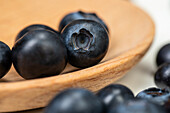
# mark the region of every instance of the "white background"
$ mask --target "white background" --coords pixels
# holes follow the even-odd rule
[[[125,85],[127,86],[136,94],[140,91],[146,88],[153,87],[155,87],[154,80],[154,74],[157,68],[155,64],[155,58],[158,51],[160,47],[167,43],[170,43],[170,0],[131,0],[132,2],[144,10],[151,16],[155,23],[156,27],[156,32],[155,39],[150,49],[145,56],[131,71],[127,73],[125,77],[124,77],[115,83],[120,83]],[[42,110],[35,110],[31,111],[23,112],[17,112],[20,113],[42,113]]]

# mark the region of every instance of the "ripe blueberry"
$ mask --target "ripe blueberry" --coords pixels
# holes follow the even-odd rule
[[[57,34],[53,32],[48,30],[33,30],[24,35],[22,39],[18,40],[15,44],[12,50],[12,53],[13,63],[16,70],[22,77],[26,79],[30,79],[42,77],[45,77],[59,74],[65,68],[67,61],[67,51],[64,45],[60,39],[60,35],[55,35]]]
[[[124,103],[120,104],[119,104],[116,106],[112,106],[112,108],[108,110],[108,112],[106,113],[166,113],[166,112],[163,108],[163,107],[158,105],[146,100],[138,99],[132,99],[134,100],[129,100]]]
[[[114,106],[118,104],[123,103],[126,101],[134,98],[134,94],[133,93],[130,89],[125,86],[117,84],[112,84],[108,86],[107,86],[99,91],[97,94],[97,95],[103,102],[108,109],[110,108],[108,107]]]
[[[59,28],[60,33],[64,27],[70,23],[75,20],[82,19],[93,20],[100,23],[101,24],[105,27],[107,31],[109,31],[107,26],[106,25],[102,20],[103,19],[101,19],[94,13],[87,13],[81,11],[70,13],[68,14],[64,17],[63,18],[60,23]]]
[[[149,88],[142,91],[137,94],[136,98],[146,99],[155,103],[162,106],[168,111],[170,111],[170,106],[168,106],[168,104],[170,105],[170,92],[164,89],[156,88],[152,87],[154,88]]]
[[[42,30],[40,29],[44,30],[42,29],[46,30],[44,29],[49,30],[55,32],[56,34],[60,34],[58,32],[51,28],[45,25],[39,24],[32,24],[34,25],[30,25],[26,27],[18,33],[18,34],[15,40],[16,41],[22,37],[23,35],[32,30]]]
[[[161,65],[158,69],[155,74],[154,81],[155,79],[155,83],[158,87],[162,88],[165,88],[170,89],[170,63],[166,63],[162,65]]]
[[[102,102],[92,93],[87,90],[83,89],[75,88],[74,89],[70,89],[60,92],[50,103],[45,110],[45,113],[103,113],[103,109],[104,110]]]
[[[159,66],[164,63],[170,63],[170,43],[168,44],[167,44],[160,49],[157,56],[156,60],[157,66]]]
[[[62,32],[62,38],[67,48],[68,54],[69,63],[74,66],[80,68],[84,68],[92,66],[98,63],[102,60],[106,53],[108,49],[109,43],[109,39],[108,34],[104,27],[100,24],[97,22],[90,20],[76,20],[74,21],[65,27]]]
[[[11,67],[12,63],[11,55],[11,51],[9,47],[9,46],[4,43],[0,41],[0,78],[1,78],[8,72]]]

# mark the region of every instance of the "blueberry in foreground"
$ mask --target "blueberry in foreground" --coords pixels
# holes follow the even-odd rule
[[[158,68],[158,69],[155,74],[154,80],[156,85],[161,88],[163,89],[164,88],[170,89],[170,63],[166,63],[162,65]]]
[[[167,111],[168,112],[170,112],[170,92],[164,89],[152,87],[153,88],[149,88],[142,91],[137,94],[136,98],[145,99],[146,99],[155,103],[159,105],[164,107]]]
[[[11,55],[11,51],[8,45],[7,45],[1,41],[0,42],[0,78],[1,78],[10,70],[12,63]]]
[[[164,63],[170,63],[170,43],[169,43],[165,45],[164,45],[159,51],[157,55],[156,61],[157,65],[158,66],[159,66]]]
[[[167,112],[163,109],[164,108],[160,106],[149,101],[140,99],[133,99],[135,100],[131,100],[124,102],[126,103],[119,104],[116,106],[114,106],[110,109],[109,109],[108,113],[165,113]]]
[[[55,97],[49,104],[45,110],[45,113],[104,113],[103,110],[104,110],[102,102],[97,98],[94,94],[87,90],[78,88],[71,88],[73,89],[68,89],[61,92],[57,95]]]
[[[62,34],[62,38],[67,48],[68,54],[69,63],[74,66],[80,68],[84,68],[89,67],[95,65],[101,61],[106,54],[108,49],[109,43],[109,37],[107,32],[103,26],[97,22],[90,20],[76,20],[74,21],[64,28],[61,34]]]
[[[35,30],[42,30],[40,29],[45,30],[49,30],[55,32],[56,34],[60,34],[59,33],[50,27],[46,25],[40,24],[32,24],[34,25],[30,25],[26,27],[18,33],[18,34],[15,40],[16,41],[19,39],[25,34],[30,31]]]
[[[123,103],[128,100],[134,99],[134,95],[132,91],[130,89],[123,85],[117,84],[112,84],[108,86],[107,86],[99,91],[97,94],[98,97],[102,100],[108,110],[111,107],[121,103]]]
[[[87,13],[82,11],[78,11],[76,12],[70,13],[65,16],[64,16],[59,25],[59,31],[61,32],[64,27],[70,23],[75,20],[84,19],[89,20],[93,20],[100,23],[101,24],[105,27],[107,31],[109,31],[107,25],[103,22],[101,18],[99,18],[99,16],[94,13]]]
[[[56,35],[54,32],[47,30],[33,30],[35,31],[31,31],[24,35],[24,37],[16,42],[12,50],[12,58],[14,66],[16,70],[23,78],[28,79],[38,78],[51,76],[56,75],[62,72],[64,69],[66,65],[67,61],[67,52],[66,48],[60,39],[60,35]]]

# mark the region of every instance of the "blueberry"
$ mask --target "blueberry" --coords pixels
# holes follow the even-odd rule
[[[18,40],[15,44],[12,50],[12,57],[14,66],[16,70],[22,77],[26,79],[30,79],[44,77],[55,75],[56,75],[62,72],[66,65],[67,61],[67,51],[64,45],[60,39],[60,35],[56,35],[54,32],[47,30],[33,30],[24,35],[22,39]]]
[[[170,113],[170,98],[169,96],[169,100],[165,103],[163,107],[166,109],[167,113]]]
[[[160,106],[149,101],[140,99],[135,99],[133,100],[129,100],[124,103],[120,104],[119,104],[116,106],[112,106],[112,108],[108,110],[108,113],[165,113],[167,112],[163,109],[164,108]]]
[[[157,65],[158,66],[159,66],[164,63],[170,63],[170,43],[165,45],[164,45],[159,51],[157,55],[156,61]]]
[[[18,34],[15,40],[16,41],[22,37],[23,35],[32,30],[41,30],[42,29],[43,30],[44,29],[52,31],[56,33],[56,34],[60,34],[58,32],[51,28],[45,25],[39,24],[32,24],[34,25],[30,25],[26,27],[18,33]]]
[[[109,39],[107,31],[106,31],[102,25],[97,22],[90,20],[76,20],[66,26],[63,30],[61,34],[62,34],[62,39],[66,46],[68,51],[68,55],[69,63],[74,66],[80,68],[84,68],[92,66],[98,63],[102,60],[106,53],[108,49],[109,43]]]
[[[152,87],[154,88],[149,88],[142,91],[137,94],[136,98],[146,99],[162,106],[168,111],[170,111],[170,105],[169,107],[170,103],[170,92],[164,89],[156,88]]]
[[[0,41],[0,78],[1,78],[10,70],[12,63],[11,55],[11,51],[9,47],[9,46],[4,43]]]
[[[107,108],[109,109],[109,107],[122,103],[123,103],[128,100],[133,99],[134,99],[134,95],[132,91],[128,88],[125,86],[118,84],[112,84],[108,86],[107,86],[99,91],[97,94],[98,97],[102,100],[106,107]]]
[[[158,68],[158,69],[155,74],[154,81],[155,79],[155,84],[159,87],[163,89],[164,88],[170,89],[170,63],[166,63],[162,65]]]
[[[78,88],[73,88],[71,89],[65,90],[61,92],[57,95],[55,97],[50,103],[45,110],[45,113],[104,113],[103,110],[104,110],[102,102],[92,93],[87,90]]]
[[[108,31],[109,31],[107,26],[106,25],[102,20],[103,19],[101,19],[94,13],[87,13],[81,11],[70,13],[68,14],[64,17],[63,18],[60,23],[59,28],[60,33],[64,27],[70,23],[75,20],[82,19],[93,20],[98,22],[103,25],[106,29]]]

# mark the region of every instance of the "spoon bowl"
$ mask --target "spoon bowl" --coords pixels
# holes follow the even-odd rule
[[[107,2],[103,0],[94,1],[92,0],[80,1],[82,0],[40,0],[42,1],[34,0],[28,0],[20,1],[22,0],[8,1],[2,0],[0,3],[0,12],[3,16],[0,17],[0,30],[1,40],[6,43],[12,48],[15,38],[20,30],[29,25],[34,24],[44,24],[49,26],[55,29],[58,25],[63,16],[71,12],[81,10],[87,12],[95,12],[108,25],[110,38],[110,43],[108,52],[104,59],[98,64],[94,66],[84,69],[79,69],[72,66],[68,64],[66,68],[61,75],[57,76],[50,77],[30,80],[25,80],[18,75],[13,67],[5,77],[0,80],[0,112],[8,112],[25,110],[38,108],[46,106],[48,102],[52,99],[55,94],[64,89],[72,87],[77,87],[86,88],[94,92],[99,90],[109,84],[110,84],[124,76],[133,66],[135,66],[145,54],[149,48],[153,40],[155,29],[154,24],[151,18],[143,11],[129,2],[124,0],[107,0]]]

